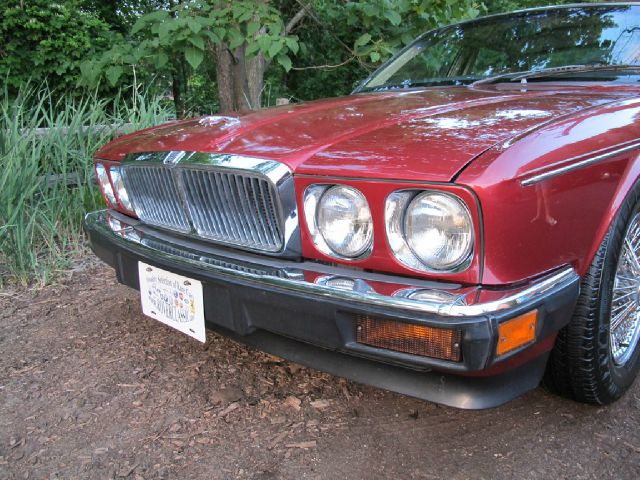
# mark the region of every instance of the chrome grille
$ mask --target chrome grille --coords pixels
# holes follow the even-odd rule
[[[185,188],[186,202],[195,230],[199,236],[222,242],[230,242],[239,246],[258,248],[267,251],[279,251],[282,246],[282,234],[274,200],[277,196],[270,182],[261,178],[208,170],[184,169],[181,172]]]
[[[179,191],[174,177],[168,169],[162,166],[152,165],[139,166],[131,165],[124,168],[124,175],[126,187],[138,216],[145,223],[187,233],[191,231],[191,227],[181,203]]]
[[[142,222],[218,243],[280,255],[285,249],[285,238],[290,238],[291,233],[285,234],[284,216],[281,212],[280,193],[269,173],[263,174],[254,170],[243,170],[216,165],[196,163],[193,157],[184,159],[184,164],[170,165],[142,157],[137,161],[124,162],[122,170],[124,181],[136,213]],[[284,198],[287,205],[292,204],[293,192],[291,183]],[[271,162],[267,166],[278,167],[277,162]]]

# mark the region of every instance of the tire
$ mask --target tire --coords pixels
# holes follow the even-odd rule
[[[572,319],[568,325],[560,331],[548,363],[544,383],[554,392],[581,402],[600,405],[610,404],[621,397],[631,387],[640,367],[640,259],[640,188],[638,184],[626,200],[600,247],[588,271],[581,281],[581,290]],[[634,239],[637,233],[638,238],[633,242],[636,260],[632,257],[626,241]]]

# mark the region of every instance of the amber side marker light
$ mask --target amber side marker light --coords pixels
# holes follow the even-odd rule
[[[496,351],[496,356],[501,356],[528,344],[532,343],[536,337],[538,311],[534,310],[504,322],[499,325],[499,336]]]
[[[356,341],[362,344],[394,351],[416,355],[458,362],[461,362],[461,331],[456,329],[449,329],[437,328],[372,317],[363,315],[358,315],[356,325]]]

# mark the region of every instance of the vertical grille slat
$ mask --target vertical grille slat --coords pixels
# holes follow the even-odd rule
[[[264,216],[267,220],[267,224],[272,237],[278,235],[276,226],[273,221],[275,217],[274,213],[270,207],[270,203],[268,198],[266,198],[266,195],[264,182],[259,182],[259,186],[261,194],[260,198],[262,206],[262,211]]]
[[[264,238],[267,239],[271,238],[271,236],[266,225],[266,220],[262,214],[260,213],[259,209],[254,210],[254,214],[256,218],[259,225],[260,230]],[[254,178],[244,178],[250,187],[249,189],[251,193],[251,200],[254,205],[259,205],[259,196],[257,192],[256,187],[258,179]]]
[[[228,207],[230,211],[229,217],[234,227],[234,229],[237,233],[237,240],[239,241],[246,236],[246,232],[244,229],[244,225],[242,221],[241,216],[237,208],[237,198],[231,186],[227,175],[219,175],[225,194],[223,197],[226,201]]]
[[[178,187],[173,177],[164,173],[164,168],[156,166],[129,166],[123,170],[125,183],[128,191],[132,194],[131,198],[135,206],[136,212],[141,220],[146,223],[175,230],[187,234],[191,229],[185,212],[180,201],[180,196]]]
[[[246,174],[199,166],[181,166],[172,168],[164,165],[152,164],[130,164],[123,167],[125,183],[140,220],[148,224],[196,236],[214,242],[266,252],[279,252],[283,247],[283,227],[280,221],[278,192],[271,182],[258,174]]]
[[[185,171],[185,174],[190,174],[193,178],[193,184],[198,186],[201,196],[203,205],[206,204],[213,206],[210,210],[200,209],[200,214],[203,220],[206,224],[203,231],[214,231],[217,229],[230,239],[229,232],[224,227],[224,222],[220,212],[220,201],[206,185],[206,180],[203,173],[198,171]]]
[[[215,172],[213,174],[213,178],[216,188],[212,190],[216,194],[220,201],[219,207],[221,212],[228,237],[236,241],[240,238],[235,224],[232,220],[232,215],[226,191],[225,192],[224,183],[220,175]]]
[[[258,233],[250,207],[247,203],[247,193],[244,187],[244,183],[240,177],[236,176],[233,178],[235,185],[235,189],[239,192],[238,196],[243,215],[246,220],[251,241],[257,244],[265,241],[259,238]]]

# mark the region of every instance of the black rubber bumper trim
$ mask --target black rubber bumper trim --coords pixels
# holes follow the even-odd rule
[[[212,324],[212,330],[236,341],[288,360],[357,382],[448,406],[464,409],[484,409],[497,407],[537,387],[544,372],[548,354],[541,355],[529,362],[499,375],[480,377],[472,377],[436,372],[420,372],[363,358],[354,357],[301,342],[265,331],[258,331],[244,336]]]

